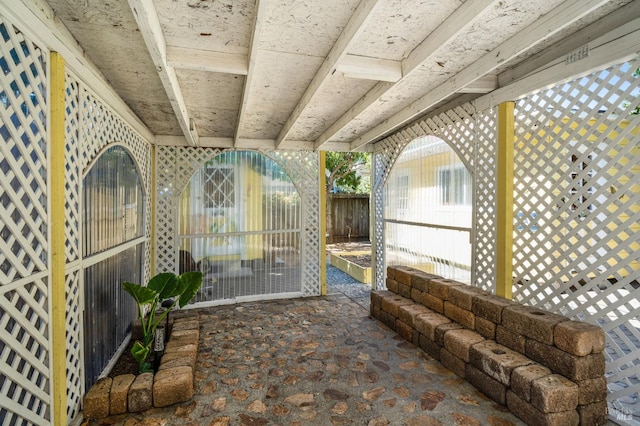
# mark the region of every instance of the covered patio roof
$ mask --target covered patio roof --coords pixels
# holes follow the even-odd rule
[[[640,15],[638,2],[627,0],[549,0],[529,1],[469,0],[465,1],[337,0],[316,1],[266,0],[49,0],[42,10],[47,13],[49,5],[87,56],[160,144],[273,149],[370,150],[370,144],[406,124],[455,99],[468,100],[514,83],[550,61],[566,55],[567,64],[589,55],[584,44]]]

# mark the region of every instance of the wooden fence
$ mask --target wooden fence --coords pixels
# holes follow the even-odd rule
[[[353,240],[360,240],[369,239],[370,223],[370,209],[369,207],[370,199],[369,195],[345,194],[331,194],[331,211],[333,227],[333,236],[332,241],[326,241],[329,243],[341,242]]]

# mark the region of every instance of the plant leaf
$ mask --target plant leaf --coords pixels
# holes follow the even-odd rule
[[[156,297],[156,292],[153,290],[138,284],[127,282],[122,283],[122,288],[130,294],[134,298],[138,305],[142,306],[148,304],[152,303]]]
[[[182,274],[178,277],[179,285],[179,304],[180,308],[181,308],[188,304],[191,299],[195,296],[201,286],[202,282],[203,276],[202,272],[196,271],[191,272],[186,272]]]
[[[149,280],[148,287],[157,292],[159,296],[159,300],[161,301],[171,297],[177,296],[179,293],[177,292],[178,286],[178,278],[174,273],[168,272],[158,274]]]
[[[150,353],[150,347],[144,346],[141,342],[137,341],[133,345],[131,349],[131,353],[134,358],[138,363],[141,370],[144,364]]]

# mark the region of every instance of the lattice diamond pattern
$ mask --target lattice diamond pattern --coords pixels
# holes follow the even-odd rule
[[[497,237],[496,233],[497,225],[496,221],[497,203],[496,195],[497,187],[497,146],[495,142],[497,138],[496,132],[497,128],[497,112],[494,108],[476,115],[477,137],[474,153],[475,174],[474,211],[475,232],[473,234],[474,243],[472,244],[474,252],[475,265],[473,270],[472,281],[477,286],[487,291],[495,290],[496,274],[495,266],[496,262]]]
[[[38,274],[40,278],[33,282],[20,285],[8,285],[0,287],[0,328],[4,337],[0,342],[0,397],[0,414],[9,425],[14,421],[18,423],[23,419],[36,424],[48,423],[50,399],[49,393],[48,328],[47,284],[43,274]]]
[[[80,255],[79,249],[80,199],[79,191],[80,187],[80,176],[78,152],[79,124],[78,120],[79,116],[79,109],[78,104],[79,100],[78,85],[72,76],[67,75],[65,79],[65,171],[65,208],[67,225],[65,228],[65,233],[66,241],[65,246],[67,262],[71,262],[79,259]]]
[[[157,239],[155,263],[158,271],[176,271],[177,216],[179,197],[191,177],[206,161],[223,152],[222,150],[210,148],[168,147],[158,146],[156,160],[157,179],[156,230]],[[318,153],[304,151],[271,151],[263,152],[281,165],[296,187],[301,197],[303,223],[302,240],[303,246],[302,250],[303,276],[302,290],[305,295],[320,295],[320,256],[319,225],[320,203],[318,181]]]
[[[66,312],[66,344],[67,352],[66,356],[67,374],[67,416],[69,420],[74,419],[80,411],[81,407],[81,400],[84,393],[84,365],[81,356],[81,334],[82,330],[81,325],[81,314],[82,312],[80,294],[80,272],[76,269],[75,271],[67,272],[65,283],[66,284],[65,295],[67,311]]]
[[[608,367],[610,399],[614,406],[640,414],[638,365],[640,361],[640,333],[637,327],[640,290],[637,285],[640,279],[640,117],[634,110],[640,100],[640,60],[613,67],[533,95],[518,102],[516,123],[517,137],[515,160],[515,190],[514,296],[520,301],[530,304],[538,304],[569,316],[599,323],[608,334]]]
[[[4,218],[0,226],[0,286],[47,269],[46,185],[47,168],[45,138],[47,133],[46,73],[46,53],[30,42],[10,24],[0,20],[0,55],[2,67],[0,74],[0,174],[0,217]]]
[[[430,135],[435,135],[447,141],[475,178],[475,191],[474,228],[475,248],[472,283],[490,291],[495,287],[495,275],[493,263],[495,259],[495,189],[496,185],[495,140],[495,131],[496,121],[495,112],[477,113],[473,104],[468,103],[424,119],[390,136],[376,144],[373,165],[374,180],[372,189],[373,193],[374,234],[373,243],[374,265],[374,286],[378,289],[385,289],[384,204],[384,186],[394,163],[408,144],[419,137]],[[484,226],[489,228],[480,230]]]
[[[47,134],[47,86],[46,65],[47,53],[25,39],[24,34],[0,17],[0,215],[0,327],[3,336],[0,342],[0,418],[4,424],[47,424],[50,418],[48,301],[47,272],[48,251],[47,240],[47,163],[45,138]]]

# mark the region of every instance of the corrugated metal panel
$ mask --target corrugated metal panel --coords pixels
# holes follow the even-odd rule
[[[472,223],[473,184],[471,175],[453,150],[442,140],[434,136],[426,136],[411,142],[397,160],[385,186],[385,205],[384,209],[386,256],[387,265],[402,263],[450,278],[469,283],[471,278],[471,246],[470,235]]]
[[[300,197],[291,181],[278,164],[260,153],[244,151],[230,151],[217,156],[208,162],[194,174],[181,196],[180,203],[180,271],[199,269],[205,274],[202,290],[196,297],[196,302],[280,293],[301,292],[300,238],[301,220]]]
[[[96,162],[84,180],[84,263],[91,266],[84,268],[84,286],[85,308],[84,316],[85,384],[87,390],[94,383],[127,336],[137,312],[134,300],[122,290],[121,285],[125,281],[141,283],[143,279],[143,260],[144,243],[126,248],[107,258],[101,260],[101,253],[143,235],[144,202],[141,182],[134,162],[126,150],[118,145],[106,150]]]

